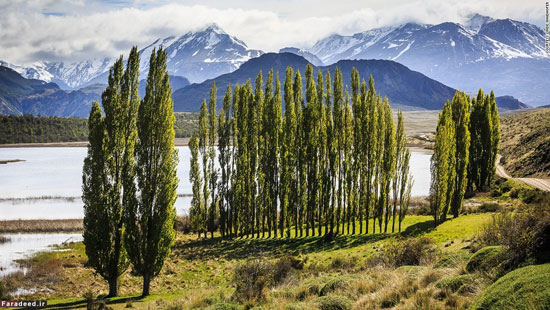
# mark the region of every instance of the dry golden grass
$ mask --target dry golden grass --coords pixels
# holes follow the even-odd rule
[[[63,219],[61,220],[10,220],[0,221],[0,233],[35,233],[42,232],[40,233],[51,232],[78,232],[83,230],[82,219]]]
[[[500,152],[503,156],[501,161],[507,172],[516,177],[539,177],[546,178],[550,177],[550,144],[550,108],[536,109],[505,116],[501,118],[501,137]]]

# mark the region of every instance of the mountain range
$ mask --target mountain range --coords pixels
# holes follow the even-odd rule
[[[325,64],[331,64],[343,59],[387,59],[396,61],[454,88],[475,92],[480,88],[488,90],[492,89],[498,94],[509,94],[528,104],[536,106],[548,103],[550,96],[550,88],[546,87],[550,82],[550,59],[545,52],[544,32],[535,25],[509,19],[497,19],[475,14],[464,24],[447,22],[436,25],[409,23],[395,27],[376,28],[349,36],[335,34],[320,40],[310,48],[296,54],[307,52],[316,56]]]
[[[424,109],[437,109],[444,101],[434,101],[449,97],[446,88],[429,88],[421,93],[427,97],[420,100],[410,96],[411,90],[420,88],[409,78],[411,74],[419,74],[419,81],[430,81],[429,85],[434,86],[436,81],[449,89],[461,89],[475,95],[478,88],[494,90],[496,94],[514,96],[500,98],[499,107],[509,109],[548,104],[550,76],[550,59],[544,55],[544,35],[541,29],[534,25],[508,19],[496,19],[475,14],[465,24],[445,23],[434,25],[411,23],[398,26],[372,29],[349,36],[334,34],[320,40],[310,48],[288,47],[262,58],[263,51],[250,49],[243,41],[226,33],[215,24],[178,36],[171,36],[157,40],[140,50],[141,60],[141,79],[145,79],[148,69],[148,58],[154,48],[163,47],[167,52],[167,66],[170,76],[177,110],[197,111],[203,98],[203,89],[209,89],[212,80],[244,83],[249,78],[254,78],[260,68],[265,72],[273,67],[283,74],[285,66],[295,64],[303,71],[304,63],[310,63],[320,70],[333,70],[335,66],[342,67],[351,63],[358,66],[364,66],[362,76],[372,71],[379,91],[388,96],[393,104]],[[3,101],[0,113],[28,113],[67,116],[86,116],[90,101],[99,99],[107,79],[109,69],[115,58],[103,58],[78,62],[38,62],[28,66],[15,65],[0,61],[0,66],[9,67],[28,80],[33,80],[31,90],[27,86],[16,96],[0,92]],[[68,108],[76,104],[81,100],[82,109]],[[301,60],[291,59],[288,53],[300,56]],[[349,80],[349,73],[344,69],[344,77]],[[49,108],[50,103],[64,108]],[[372,59],[385,60],[377,62]],[[45,88],[37,90],[32,87]]]
[[[389,60],[342,60],[334,64],[326,66],[317,66],[313,65],[315,72],[321,70],[325,75],[328,70],[333,77],[337,66],[342,72],[344,85],[350,85],[351,69],[356,68],[363,79],[367,79],[371,74],[375,82],[376,91],[389,99],[391,105],[395,108],[400,108],[406,110],[436,110],[441,109],[447,100],[451,100],[457,90],[428,77],[421,73],[412,70],[397,62]],[[245,84],[249,79],[252,83],[261,70],[265,82],[269,70],[273,69],[283,83],[287,66],[291,66],[295,70],[301,70],[303,79],[306,66],[311,63],[303,57],[292,53],[266,53],[245,63],[235,71],[201,83],[192,84],[175,91],[172,96],[174,103],[174,110],[181,112],[199,112],[202,100],[209,98],[209,94],[212,84],[216,82],[218,108],[220,108],[227,85]],[[500,96],[496,98],[497,104],[501,109],[516,109],[527,108],[528,106],[511,96]]]
[[[237,38],[229,35],[216,25],[212,24],[200,30],[189,32],[181,36],[171,36],[157,40],[139,51],[141,59],[140,70],[142,79],[146,78],[150,55],[154,48],[164,48],[167,53],[167,68],[170,75],[186,77],[190,82],[200,82],[235,70],[243,63],[252,58],[257,57],[263,53],[262,51],[249,49],[245,43]],[[60,62],[39,62],[26,66],[15,65],[0,60],[0,65],[8,67],[16,71],[26,78],[31,79],[37,79],[58,84],[61,89],[73,90],[95,84],[107,84],[108,71],[116,59],[115,57],[68,63]]]

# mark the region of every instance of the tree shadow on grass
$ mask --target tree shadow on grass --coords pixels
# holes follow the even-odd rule
[[[286,255],[296,255],[350,248],[386,239],[396,235],[391,233],[344,235],[338,235],[330,239],[323,236],[292,238],[239,238],[230,240],[219,237],[212,239],[203,239],[176,243],[172,250],[180,256],[186,259],[191,260],[226,259],[224,260],[243,259],[258,256],[263,256],[278,257]],[[413,237],[433,230],[433,221],[426,221],[409,226],[401,234],[408,237]]]
[[[80,300],[52,305],[49,305],[40,309],[76,309],[86,307],[87,303],[86,299]],[[136,302],[142,300],[142,296],[132,297],[117,297],[113,299],[103,299],[106,305],[123,304],[130,302]]]

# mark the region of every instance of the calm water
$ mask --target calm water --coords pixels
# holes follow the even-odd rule
[[[21,162],[0,165],[0,220],[15,219],[48,219],[81,218],[83,214],[81,195],[81,181],[83,160],[88,149],[80,147],[67,147],[65,148],[0,148],[0,160],[17,159],[26,160]],[[430,155],[419,152],[411,152],[411,172],[414,178],[412,196],[424,196],[429,194],[430,172]],[[177,191],[179,195],[192,193],[192,189],[189,179],[189,165],[190,153],[188,147],[178,147],[180,159],[178,166],[178,176],[180,180]],[[178,197],[176,204],[177,214],[184,214],[190,205],[191,197]],[[41,197],[53,197],[46,199],[35,199]]]
[[[26,269],[18,265],[16,261],[27,257],[40,251],[51,250],[53,245],[61,244],[67,242],[76,242],[82,240],[82,234],[75,234],[55,233],[53,234],[4,234],[10,241],[0,244],[0,278],[1,278],[8,274],[18,271],[26,272]]]

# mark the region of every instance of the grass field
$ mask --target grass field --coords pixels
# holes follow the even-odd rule
[[[133,308],[144,309],[155,309],[160,303],[190,305],[198,299],[210,294],[230,296],[232,291],[232,270],[252,257],[272,261],[287,255],[307,257],[306,270],[327,276],[338,276],[348,274],[360,277],[365,271],[368,258],[373,256],[389,242],[395,240],[396,234],[371,234],[365,235],[343,235],[327,242],[321,237],[306,237],[289,239],[271,239],[241,238],[234,240],[223,240],[218,236],[213,239],[198,239],[193,235],[178,234],[177,240],[161,274],[153,281],[151,289],[154,294],[144,299],[138,299],[141,287],[141,279],[128,272],[121,279],[121,297],[109,300],[109,305],[117,309],[125,308],[130,300]],[[85,307],[84,295],[91,290],[94,295],[106,294],[107,290],[106,282],[86,266],[86,259],[83,243],[75,243],[65,247],[60,251],[42,253],[23,263],[32,267],[27,275],[15,275],[10,281],[27,288],[39,287],[46,289],[33,295],[33,298],[47,298],[51,307],[60,309]],[[483,224],[490,221],[491,213],[466,215],[446,222],[434,229],[432,218],[428,216],[409,216],[404,220],[402,237],[413,237],[426,236],[432,238],[441,253],[461,252],[463,247],[467,244]],[[333,268],[340,261],[353,263],[353,270],[341,270]],[[283,288],[279,287],[272,290],[275,295]],[[383,272],[393,273],[388,268]],[[304,280],[308,279],[308,275],[304,275]]]

